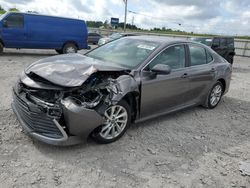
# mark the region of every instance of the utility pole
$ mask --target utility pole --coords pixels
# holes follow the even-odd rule
[[[126,32],[126,28],[127,18],[127,1],[129,0],[123,0],[125,4],[125,9],[124,22],[124,32]]]

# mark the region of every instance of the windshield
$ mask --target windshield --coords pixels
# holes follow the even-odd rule
[[[8,14],[6,13],[1,15],[0,16],[0,20],[1,20]]]
[[[208,46],[211,46],[212,44],[212,39],[210,38],[191,38],[192,41],[198,42],[204,44]]]
[[[159,45],[159,43],[154,42],[135,39],[129,38],[121,38],[123,39],[116,40],[100,47],[88,53],[87,56],[107,62],[109,62],[125,67],[129,68],[133,68],[142,63]]]

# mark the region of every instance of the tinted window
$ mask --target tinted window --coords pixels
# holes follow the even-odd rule
[[[204,48],[197,46],[191,45],[189,46],[190,56],[190,60],[191,66],[193,66],[205,64],[207,63],[206,52]]]
[[[233,38],[229,38],[228,37],[227,42],[228,47],[234,47],[234,39]]]
[[[227,46],[227,40],[225,38],[221,38],[220,41],[220,46],[224,47]]]
[[[216,37],[213,41],[213,45],[218,46],[220,46],[220,40],[217,38]]]
[[[9,16],[8,16],[6,20],[7,22],[8,27],[11,28],[22,28],[23,26],[23,22],[24,20],[23,15],[19,14],[13,14]]]
[[[164,64],[169,65],[172,69],[176,69],[185,67],[185,50],[184,45],[178,45],[170,47],[165,50],[154,59],[149,65],[149,69],[151,69],[157,64]]]
[[[213,58],[210,52],[206,51],[207,55],[207,63],[209,63],[213,61]]]

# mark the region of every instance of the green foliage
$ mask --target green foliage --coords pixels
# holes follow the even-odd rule
[[[16,8],[10,8],[9,11],[12,12],[18,12],[20,11]]]
[[[5,13],[6,12],[1,6],[0,4],[0,15]]]

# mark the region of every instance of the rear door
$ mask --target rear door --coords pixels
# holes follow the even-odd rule
[[[188,84],[189,90],[186,94],[187,99],[192,103],[196,103],[202,100],[205,95],[206,97],[208,91],[211,86],[211,84],[215,78],[215,72],[216,72],[213,61],[214,61],[212,56],[209,51],[202,47],[203,46],[192,44],[188,44],[189,63],[189,67],[187,71],[187,77],[189,82]]]
[[[24,22],[24,14],[12,13],[5,18],[3,22],[4,24],[3,23],[2,35],[3,41],[6,47],[15,48],[25,48],[27,45],[27,35]]]

